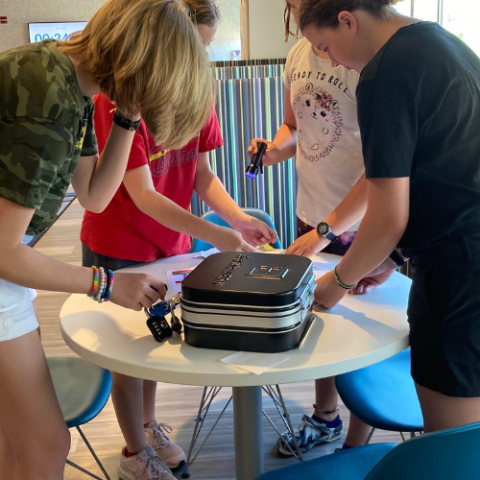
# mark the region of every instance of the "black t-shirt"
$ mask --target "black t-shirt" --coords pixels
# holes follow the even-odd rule
[[[367,178],[391,178],[410,177],[410,216],[406,231],[398,246],[415,250],[433,246],[454,238],[480,232],[480,59],[460,40],[435,23],[422,22],[399,29],[362,71],[357,90],[358,112]]]

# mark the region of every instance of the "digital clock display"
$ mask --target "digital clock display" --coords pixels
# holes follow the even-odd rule
[[[29,34],[31,43],[38,42],[47,39],[66,40],[72,33],[83,30],[87,23],[88,22],[83,21],[81,22],[49,22],[29,23]]]

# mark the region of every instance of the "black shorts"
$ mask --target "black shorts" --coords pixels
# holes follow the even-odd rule
[[[145,262],[141,262],[129,260],[125,260],[98,254],[92,251],[89,247],[82,243],[82,265],[85,267],[89,267],[93,266],[100,267],[114,271],[133,266],[138,265]]]
[[[411,262],[413,273],[413,281],[409,299],[408,316],[410,327],[411,355],[412,361],[411,371],[414,381],[425,388],[453,397],[480,397],[480,234],[453,241],[413,256]]]

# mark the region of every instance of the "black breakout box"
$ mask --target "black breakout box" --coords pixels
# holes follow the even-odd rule
[[[257,253],[224,252],[212,255],[203,261],[182,283],[181,309],[186,343],[198,347],[231,350],[265,352],[280,352],[296,347],[307,325],[307,319],[313,300],[315,281],[311,260],[301,256]]]

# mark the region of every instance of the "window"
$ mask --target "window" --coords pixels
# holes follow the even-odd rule
[[[217,0],[217,4],[220,10],[221,18],[215,38],[211,45],[207,48],[209,55],[211,61],[222,61],[239,60],[241,56],[240,13],[240,0]]]
[[[397,10],[401,13],[407,15],[412,15],[417,18],[430,21],[437,21],[446,29],[464,41],[476,54],[480,56],[480,36],[478,32],[477,20],[480,15],[480,0],[404,0],[396,5]]]
[[[476,54],[480,56],[480,35],[478,31],[478,19],[480,15],[480,2],[477,0],[441,0],[441,22],[444,27],[452,33],[463,40]]]

